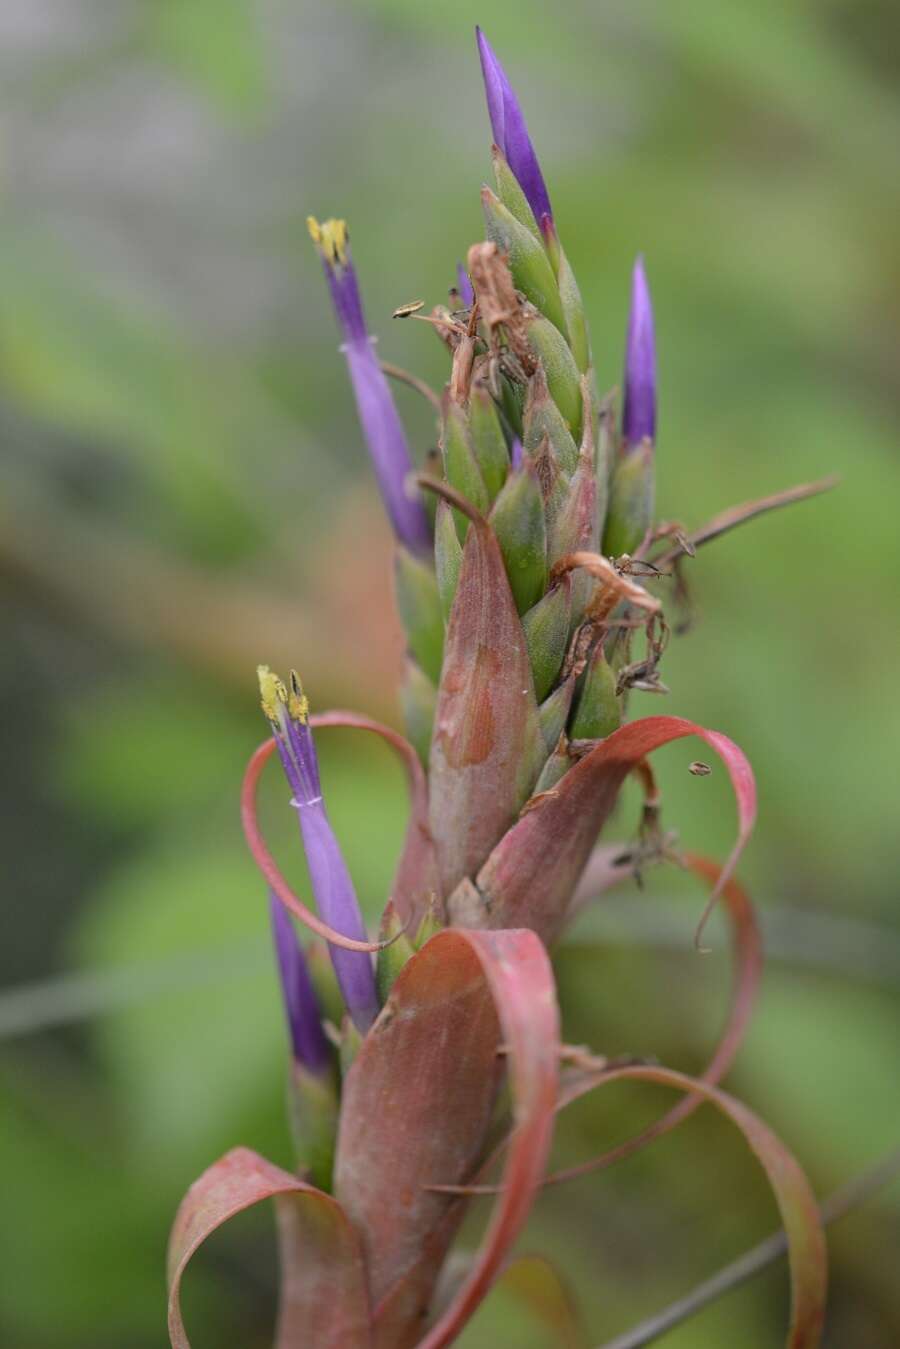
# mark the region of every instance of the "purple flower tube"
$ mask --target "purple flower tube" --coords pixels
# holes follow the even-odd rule
[[[417,555],[422,556],[431,554],[432,538],[428,517],[419,490],[408,486],[414,467],[401,420],[366,327],[358,283],[349,248],[349,240],[345,221],[329,220],[319,224],[312,216],[307,221],[310,234],[321,256],[335,311],[344,339],[342,349],[346,358],[360,422],[367,444],[383,501],[397,540]]]
[[[656,431],[656,367],[653,311],[642,257],[638,256],[633,269],[631,304],[627,334],[624,382],[624,398],[622,432],[626,448],[636,447],[645,439],[654,443]]]
[[[326,812],[320,784],[317,756],[308,717],[308,704],[296,672],[291,672],[289,690],[266,666],[258,670],[263,709],[271,725],[298,815],[312,888],[318,910],[332,928],[356,940],[366,941],[368,937],[358,903],[354,886]],[[347,1010],[358,1029],[364,1034],[379,1011],[374,974],[369,954],[329,944],[329,953]]]
[[[463,306],[470,308],[474,301],[474,290],[469,275],[462,263],[460,261],[457,265],[457,289]]]
[[[294,1059],[312,1073],[321,1074],[328,1069],[331,1059],[331,1051],[322,1027],[320,1011],[304,954],[289,914],[274,892],[269,890],[270,917],[286,1015]]]
[[[510,84],[501,64],[481,29],[476,27],[476,33],[493,139],[502,152],[518,182],[544,234],[552,233],[553,213],[545,183],[518,99]]]

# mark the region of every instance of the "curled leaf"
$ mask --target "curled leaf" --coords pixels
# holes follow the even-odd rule
[[[433,841],[428,826],[428,794],[424,770],[414,749],[399,732],[367,717],[348,711],[330,711],[309,716],[311,727],[337,727],[360,730],[375,734],[391,746],[401,759],[406,770],[410,795],[410,817],[391,896],[404,924],[418,922],[438,890],[437,867]],[[306,906],[288,885],[262,835],[256,812],[256,797],[260,775],[276,744],[270,738],[256,749],[247,767],[241,793],[241,814],[245,835],[254,859],[281,902],[312,930],[333,944],[350,950],[379,951],[381,944],[353,940],[332,928]]]
[[[827,1282],[827,1254],[823,1229],[815,1196],[805,1174],[793,1155],[772,1130],[747,1107],[720,1089],[700,1080],[663,1067],[639,1065],[582,1075],[570,1081],[564,1089],[562,1104],[568,1104],[596,1088],[620,1080],[650,1081],[695,1095],[711,1103],[739,1128],[764,1169],[779,1208],[788,1244],[788,1255],[791,1277],[791,1317],[786,1349],[814,1349],[819,1344],[824,1318]]]
[[[515,1258],[506,1266],[498,1285],[529,1311],[534,1322],[545,1327],[558,1349],[587,1349],[588,1341],[572,1292],[562,1273],[553,1262],[540,1255],[527,1254]]]
[[[731,875],[755,821],[756,801],[755,781],[748,761],[738,746],[721,732],[707,730],[686,719],[658,715],[631,722],[612,733],[571,768],[553,789],[536,798],[499,843],[475,879],[483,904],[483,922],[486,927],[529,926],[549,942],[557,935],[565,921],[571,897],[601,829],[615,803],[623,781],[643,758],[667,743],[694,734],[702,739],[720,755],[728,770],[737,801],[739,825],[737,841],[719,876],[698,929],[698,935],[717,897]]]
[[[253,857],[272,890],[283,904],[312,930],[334,945],[347,950],[368,952],[380,950],[379,944],[354,939],[346,936],[332,927],[306,906],[292,890],[277,865],[262,835],[256,813],[256,795],[259,779],[264,765],[277,746],[273,738],[262,743],[252,755],[245,773],[241,795],[241,814],[245,835]]]
[[[337,1201],[246,1148],[235,1148],[212,1165],[191,1187],[178,1209],[170,1239],[167,1264],[169,1291],[168,1327],[172,1349],[190,1349],[180,1307],[181,1281],[186,1266],[198,1247],[230,1218],[264,1200],[275,1199],[282,1275],[275,1349],[289,1349],[302,1343],[315,1344],[316,1349],[366,1349],[370,1344],[370,1321],[364,1269],[359,1240]]]
[[[744,1037],[755,1002],[763,969],[763,955],[761,935],[753,906],[743,886],[732,877],[724,885],[722,896],[732,926],[734,975],[732,995],[726,1024],[712,1057],[698,1080],[715,1086],[724,1077],[733,1062]],[[605,1153],[584,1163],[552,1173],[545,1181],[547,1185],[561,1183],[610,1166],[625,1159],[673,1129],[696,1110],[703,1100],[698,1095],[688,1095],[647,1128]],[[588,865],[594,884],[605,890],[628,873],[626,868],[616,867],[612,854],[621,850],[610,848],[596,851]],[[693,854],[687,854],[684,859],[686,866],[714,888],[719,881],[722,869],[712,860]],[[576,893],[576,902],[585,902]]]

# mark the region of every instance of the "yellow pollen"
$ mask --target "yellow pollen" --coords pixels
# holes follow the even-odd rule
[[[330,219],[320,223],[313,216],[309,216],[306,223],[311,238],[327,262],[333,266],[337,263],[345,266],[347,261],[346,251],[348,236],[346,222],[342,220]]]
[[[262,709],[270,722],[277,724],[280,720],[280,709],[288,704],[288,694],[283,682],[265,664],[257,667]]]
[[[299,675],[293,669],[290,673],[290,687],[291,691],[288,700],[288,713],[292,720],[307,724],[309,716],[309,705],[308,700],[303,690]]]

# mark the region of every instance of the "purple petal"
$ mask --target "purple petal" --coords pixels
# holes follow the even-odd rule
[[[457,263],[457,289],[462,303],[464,307],[471,307],[474,301],[474,292],[472,284],[468,274],[462,263]]]
[[[524,193],[539,224],[545,232],[552,226],[552,209],[544,180],[518,99],[497,57],[481,29],[477,27],[476,32],[488,108],[494,141],[501,150]]]
[[[346,357],[360,421],[386,509],[396,538],[414,553],[420,555],[430,554],[432,547],[431,530],[423,501],[417,490],[407,487],[414,468],[401,420],[366,327],[359,288],[343,222],[327,221],[321,226],[310,216],[308,223],[311,235],[321,256],[335,311],[345,342],[342,348]]]
[[[319,912],[328,923],[344,935],[363,941],[368,938],[351,878],[321,798],[317,802],[304,803],[295,799],[313,892]],[[379,1010],[371,959],[368,954],[329,945],[329,952],[346,1006],[357,1028],[365,1034]]]
[[[510,452],[511,466],[514,471],[518,470],[522,467],[523,459],[523,448],[521,440],[514,436]]]
[[[628,326],[624,385],[623,434],[626,446],[637,446],[644,439],[655,441],[656,425],[656,370],[653,313],[642,257],[636,259],[633,273],[631,307]]]
[[[321,790],[316,750],[308,718],[308,705],[295,671],[291,673],[290,690],[263,665],[258,669],[263,709],[270,722],[292,794],[291,804],[297,809],[312,889],[318,911],[329,925],[346,936],[365,942],[368,938],[352,881],[327,815]],[[379,1010],[372,964],[369,954],[329,945],[329,953],[346,1006],[357,1028],[365,1034]]]
[[[286,1014],[294,1058],[312,1072],[322,1073],[330,1066],[331,1052],[322,1027],[318,1004],[303,952],[288,912],[274,893],[269,890],[270,916]]]

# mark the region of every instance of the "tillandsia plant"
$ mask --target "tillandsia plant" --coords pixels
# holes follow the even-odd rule
[[[342,221],[308,222],[332,295],[360,421],[395,538],[396,597],[409,648],[401,696],[409,738],[352,712],[311,714],[298,675],[259,670],[262,707],[272,733],[250,760],[241,800],[246,835],[266,882],[291,1044],[290,1105],[297,1169],[286,1172],[243,1147],[228,1153],[194,1184],[179,1210],[171,1239],[169,1329],[175,1349],[189,1345],[180,1310],[181,1273],[201,1241],[233,1214],[265,1198],[276,1200],[281,1267],[277,1349],[359,1347],[435,1349],[452,1341],[496,1280],[507,1275],[510,1250],[542,1185],[610,1164],[646,1145],[710,1101],[742,1131],[771,1183],[787,1237],[792,1281],[789,1346],[814,1346],[824,1317],[825,1250],[816,1201],[796,1160],[761,1120],[717,1086],[739,1047],[759,978],[762,954],[752,908],[732,873],[755,820],[755,785],[749,762],[729,737],[672,715],[628,719],[632,691],[666,692],[659,673],[670,630],[664,606],[685,613],[685,561],[724,529],[822,488],[818,483],[725,512],[700,530],[655,523],[656,383],[653,314],[644,262],[634,264],[620,418],[614,394],[599,397],[583,305],[518,99],[485,36],[477,33],[492,133],[494,187],[481,190],[486,239],[471,246],[445,305],[402,305],[396,315],[427,320],[448,352],[449,379],[441,397],[425,389],[437,412],[440,450],[417,471],[364,314],[346,226]],[[726,1033],[700,1078],[638,1060],[612,1062],[562,1042],[549,951],[584,904],[655,860],[689,866],[727,908],[735,942],[736,980]],[[332,725],[380,736],[402,758],[412,801],[404,845],[377,939],[368,932],[322,796],[315,740]],[[725,764],[737,800],[738,841],[723,866],[679,852],[660,824],[660,803],[648,757],[658,746],[696,736]],[[549,1169],[554,1116],[581,1095],[625,1079],[665,1084],[683,1095],[666,1116],[613,1151],[562,1174]],[[314,909],[291,890],[263,838],[254,805],[260,773],[273,752],[281,761],[307,859]],[[631,846],[597,844],[628,776],[644,789],[644,811]],[[486,1192],[495,1204],[479,1251],[464,1259],[447,1260],[472,1195]],[[315,934],[304,950],[293,917]]]

